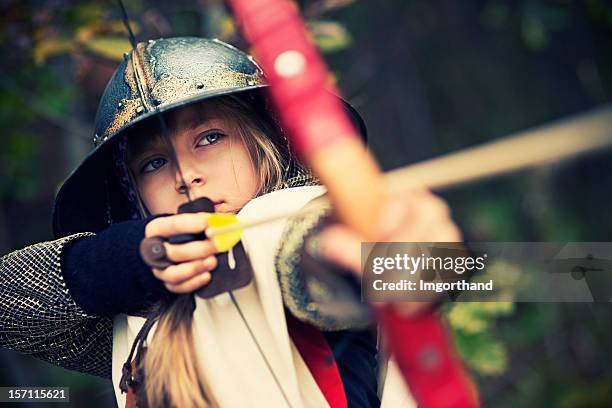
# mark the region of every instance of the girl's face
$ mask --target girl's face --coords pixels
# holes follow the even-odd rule
[[[255,196],[259,187],[259,181],[248,151],[235,126],[222,115],[214,113],[214,109],[204,114],[201,108],[191,106],[179,110],[172,119],[174,124],[168,131],[184,177],[185,186],[176,170],[165,142],[161,136],[142,135],[139,142],[131,143],[130,148],[129,167],[134,177],[142,201],[151,214],[175,213],[179,205],[187,201],[185,192],[188,185],[191,198],[207,197],[213,201],[216,212],[236,212]]]

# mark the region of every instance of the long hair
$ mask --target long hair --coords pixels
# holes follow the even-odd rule
[[[212,392],[199,368],[193,338],[193,315],[195,308],[194,294],[178,295],[171,301],[163,301],[159,306],[158,322],[152,340],[148,345],[140,364],[145,376],[145,397],[147,406],[198,407],[216,406]],[[298,180],[300,184],[316,184],[316,179],[294,159],[287,141],[274,117],[265,106],[265,101],[252,93],[239,96],[224,96],[193,106],[204,114],[213,112],[232,124],[248,151],[259,182],[257,196],[292,185],[291,180]],[[142,138],[152,134],[148,132],[140,132],[129,140],[128,150],[136,148]],[[170,128],[177,125],[174,115],[166,116]],[[145,214],[147,209],[141,206]]]

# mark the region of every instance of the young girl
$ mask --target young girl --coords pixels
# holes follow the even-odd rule
[[[122,61],[103,95],[96,120],[95,149],[67,179],[57,196],[54,218],[55,241],[38,244],[5,256],[1,261],[0,345],[31,354],[64,367],[112,378],[119,406],[136,403],[140,406],[379,406],[376,336],[372,319],[362,309],[343,315],[323,306],[334,296],[325,282],[305,279],[301,261],[308,256],[325,266],[330,261],[358,273],[360,236],[338,224],[318,233],[329,218],[329,210],[320,210],[295,219],[274,222],[246,230],[238,247],[221,255],[211,240],[202,239],[180,244],[163,244],[171,266],[151,268],[143,260],[138,249],[143,238],[203,233],[208,226],[208,213],[173,214],[188,198],[209,197],[216,212],[237,213],[242,220],[304,207],[325,192],[311,173],[297,160],[267,101],[263,74],[251,57],[220,41],[191,38],[175,38],[142,43]],[[401,197],[389,197],[387,216],[379,227],[381,241],[454,241],[460,238],[443,201],[424,191]],[[205,299],[190,294],[220,279],[225,279],[243,268],[254,275],[249,285]],[[385,390],[383,405],[393,405],[403,397]],[[346,105],[357,124],[361,124],[358,114]]]

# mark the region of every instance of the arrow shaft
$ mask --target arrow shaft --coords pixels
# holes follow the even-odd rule
[[[247,220],[240,220],[234,224],[222,227],[210,228],[206,230],[206,236],[209,238],[213,238],[224,234],[238,231],[269,223],[283,219],[293,217],[297,217],[302,215],[306,215],[310,213],[323,208],[329,205],[329,202],[324,196],[310,203],[307,207],[297,210],[281,212],[273,215]]]
[[[589,153],[612,147],[612,105],[530,130],[489,143],[403,167],[386,173],[383,178],[387,192],[395,193],[417,188],[425,188],[439,190],[459,186],[463,184],[547,164],[556,163]],[[305,215],[330,205],[327,197],[320,197],[317,202],[299,210],[283,212],[270,216],[249,220],[244,220],[230,226],[211,229],[207,230],[207,236],[212,237],[253,227],[286,218]]]
[[[612,106],[605,107],[517,134],[506,138],[397,169],[387,173],[384,178],[387,190],[392,192],[409,190],[413,188],[424,187],[434,190],[448,188],[474,181],[542,165],[555,163],[612,146]]]

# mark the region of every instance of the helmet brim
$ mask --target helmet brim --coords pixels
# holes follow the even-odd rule
[[[234,88],[198,95],[173,104],[168,104],[155,111],[144,113],[114,134],[90,152],[62,184],[56,196],[53,214],[53,232],[56,238],[82,232],[99,232],[113,223],[130,219],[125,197],[116,174],[116,168],[113,163],[113,155],[118,143],[128,131],[159,114],[169,112],[191,104],[226,95],[241,94],[247,92],[265,92],[266,85],[258,85],[239,88]],[[367,141],[367,129],[361,116],[353,106],[338,96],[364,141]]]

